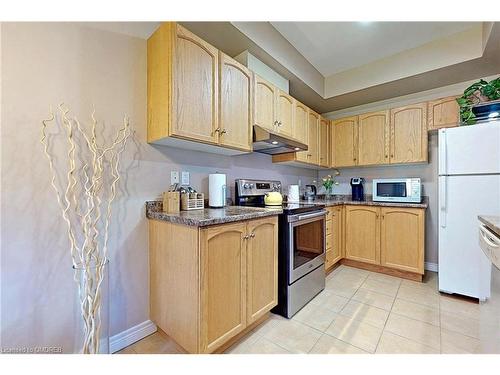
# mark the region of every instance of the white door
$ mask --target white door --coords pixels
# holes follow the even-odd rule
[[[483,300],[490,297],[490,278],[491,264],[479,246],[478,235],[478,215],[500,215],[500,175],[477,175],[473,176],[439,176],[439,289],[444,292],[455,293],[478,298]]]
[[[439,175],[462,175],[479,174],[500,173],[500,122],[482,124],[439,130]]]

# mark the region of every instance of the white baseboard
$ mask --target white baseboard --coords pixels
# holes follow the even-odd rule
[[[157,331],[157,327],[151,320],[147,320],[137,325],[115,335],[110,337],[109,344],[110,353],[114,353],[128,346],[153,333]]]
[[[424,265],[424,269],[430,271],[434,272],[438,272],[438,264],[436,263],[429,262],[425,262]]]

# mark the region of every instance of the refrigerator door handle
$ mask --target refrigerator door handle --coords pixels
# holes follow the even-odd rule
[[[446,175],[447,173],[447,159],[446,161],[447,155],[447,149],[446,138],[447,132],[446,134],[446,129],[441,129],[440,131],[439,129],[438,148],[438,153],[439,157],[438,164],[438,174],[441,175]]]
[[[440,226],[443,228],[447,227],[446,226],[446,220],[447,190],[446,186],[447,182],[447,177],[441,177],[439,183],[439,202],[440,206],[439,217]]]

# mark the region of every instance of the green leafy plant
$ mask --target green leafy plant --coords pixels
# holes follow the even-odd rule
[[[476,117],[472,110],[473,106],[482,102],[500,99],[500,77],[499,77],[488,82],[482,79],[465,89],[463,95],[456,100],[460,108],[460,117],[462,125],[471,125],[476,123]]]
[[[337,169],[336,171],[335,169],[334,176],[328,175],[322,178],[322,184],[325,189],[327,193],[330,193],[333,186],[334,185],[339,185],[339,181],[338,183],[335,179],[336,176],[340,175],[340,173]]]

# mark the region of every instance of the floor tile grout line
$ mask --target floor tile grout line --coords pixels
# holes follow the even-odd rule
[[[400,334],[390,331],[385,331],[384,329],[383,333],[386,332],[388,333],[399,337],[417,344],[422,345],[428,348],[435,350],[439,350],[441,354],[441,350],[439,349],[437,349],[431,346],[407,337],[403,336]],[[408,354],[407,352],[406,354]],[[378,346],[377,347],[378,349]]]
[[[337,340],[361,350],[369,354],[372,354],[376,352],[371,353],[367,350],[360,347],[352,343],[350,343],[340,338],[333,336],[333,335],[326,332],[324,332],[324,335],[326,335]]]
[[[402,279],[401,278],[398,287],[398,289],[391,305],[391,310],[390,308],[389,313],[386,319],[379,338],[377,342],[377,344],[375,348],[375,354],[377,350],[382,336],[385,331],[387,323],[392,312],[393,307],[398,293],[402,283]]]
[[[370,271],[367,271],[365,275],[364,276],[363,280],[351,296],[352,297],[347,298],[348,300],[347,302],[342,309],[351,301],[362,303],[362,302],[354,300],[353,299],[354,296],[361,287],[366,281],[370,275]],[[325,334],[331,337],[343,342],[347,344],[355,347],[365,352],[370,354],[374,354],[376,350],[372,353],[351,343],[350,343],[332,335],[326,332],[330,326],[334,323],[336,319],[334,319],[327,328],[324,333]],[[365,323],[373,327],[377,328],[381,328],[368,323]],[[360,321],[353,318],[354,321],[360,322]],[[354,268],[352,268],[356,270],[358,269]],[[340,311],[337,313],[340,314]]]

